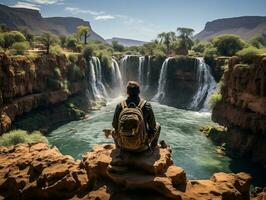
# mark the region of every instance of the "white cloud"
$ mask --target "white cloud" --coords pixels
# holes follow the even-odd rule
[[[66,7],[65,10],[68,11],[69,11],[75,14],[89,14],[97,16],[95,15],[101,15],[105,13],[102,11],[85,10],[75,7]]]
[[[39,5],[34,4],[26,2],[19,1],[14,5],[10,7],[20,8],[24,8],[36,10],[40,10]]]
[[[107,20],[110,20],[115,19],[115,16],[109,15],[100,15],[93,18],[96,20],[105,20],[103,21]]]
[[[64,0],[26,0],[27,2],[41,4],[50,4],[48,5],[54,4],[58,4],[62,5],[62,4]]]

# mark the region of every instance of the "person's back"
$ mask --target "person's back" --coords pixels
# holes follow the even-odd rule
[[[140,149],[140,151],[148,148],[149,146],[153,148],[157,146],[157,144],[160,132],[160,125],[157,123],[156,125],[155,117],[152,108],[151,104],[147,102],[139,97],[140,91],[140,87],[138,83],[133,81],[129,81],[127,85],[127,90],[128,98],[122,102],[117,105],[115,111],[112,124],[114,129],[113,137],[117,146],[121,148],[125,145],[120,141],[124,139],[123,136],[121,140],[121,135],[126,135],[120,132],[130,132],[124,129],[133,129],[133,133],[135,131],[133,127],[135,123],[139,128],[135,128],[143,134],[143,136],[141,136],[145,143],[143,148]],[[124,137],[130,142],[136,145],[140,143],[131,140],[138,140],[131,136]],[[142,131],[141,127],[141,122],[137,121],[139,117],[140,121],[143,117],[144,126]],[[138,118],[135,117],[137,122],[134,121],[134,116],[139,116]],[[140,112],[137,112],[139,108]]]

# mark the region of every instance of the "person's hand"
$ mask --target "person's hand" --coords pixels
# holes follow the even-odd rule
[[[112,129],[110,128],[105,128],[107,129],[103,129],[104,134],[105,132],[105,137],[108,138],[109,138],[109,137],[112,133]]]

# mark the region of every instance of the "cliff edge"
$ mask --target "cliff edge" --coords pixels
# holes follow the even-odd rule
[[[134,154],[122,153],[111,144],[95,145],[91,152],[85,153],[82,160],[75,160],[70,156],[62,155],[56,147],[51,148],[45,143],[33,143],[31,144],[21,144],[10,147],[0,147],[0,198],[13,199],[118,199],[195,199],[199,200],[214,199],[221,199],[234,200],[249,199],[249,191],[251,178],[248,174],[242,173],[235,174],[217,173],[212,176],[209,180],[187,180],[186,175],[184,170],[174,164],[171,158],[171,149],[158,147],[153,152],[149,151],[141,154]]]

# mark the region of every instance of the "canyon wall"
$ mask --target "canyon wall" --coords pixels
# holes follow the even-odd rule
[[[12,122],[22,115],[34,110],[37,110],[43,108],[52,109],[50,108],[58,107],[60,103],[67,101],[71,97],[78,95],[82,95],[86,87],[85,72],[85,62],[82,56],[76,57],[72,57],[72,59],[67,59],[66,56],[45,55],[39,56],[32,61],[28,58],[24,56],[9,57],[5,54],[0,54],[0,103],[1,121],[0,134],[6,132],[11,128]],[[64,109],[61,108],[60,114],[53,118],[62,121],[64,117],[72,120],[78,117],[69,110],[62,113]],[[49,110],[54,114],[55,110]]]
[[[234,154],[247,157],[266,166],[266,110],[266,57],[264,57],[257,59],[251,64],[242,64],[242,60],[236,57],[232,57],[228,63],[228,70],[225,71],[224,76],[223,85],[221,89],[222,99],[221,101],[217,102],[213,109],[212,119],[217,122],[229,128],[226,138],[227,148]]]

